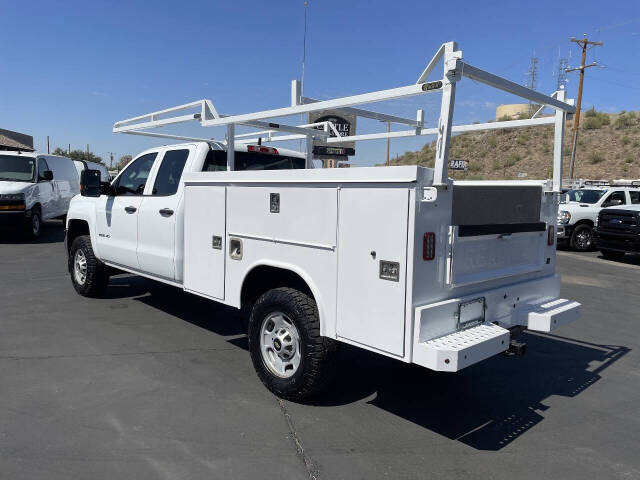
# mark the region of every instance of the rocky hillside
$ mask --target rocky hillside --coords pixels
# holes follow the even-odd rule
[[[488,179],[549,178],[552,170],[553,126],[543,126],[459,134],[452,139],[450,158],[467,160],[469,164],[468,172],[449,172],[453,178]],[[592,109],[582,113],[576,158],[576,178],[612,179],[617,178],[640,178],[640,115],[636,112],[621,112],[617,114],[605,114]],[[435,154],[435,141],[426,145],[418,152],[407,152],[392,161],[393,165],[406,165],[415,164],[432,167]],[[564,143],[564,178],[568,178],[568,171],[573,133],[571,121],[566,123]]]

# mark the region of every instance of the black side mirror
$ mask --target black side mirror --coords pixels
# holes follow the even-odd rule
[[[101,194],[100,170],[83,170],[80,177],[81,195],[91,197],[99,197]]]
[[[50,170],[46,170],[41,173],[41,178],[44,180],[49,181],[53,180],[53,172]]]

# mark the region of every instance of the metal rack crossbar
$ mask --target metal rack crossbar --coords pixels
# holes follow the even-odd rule
[[[227,169],[234,170],[234,149],[228,146],[237,143],[271,142],[304,139],[306,144],[307,167],[311,165],[313,138],[320,138],[328,144],[335,143],[428,135],[437,135],[434,169],[434,186],[447,186],[447,171],[449,150],[452,133],[554,124],[555,128],[553,174],[553,192],[560,192],[562,185],[562,141],[566,116],[575,112],[572,100],[565,100],[565,90],[560,90],[550,95],[546,95],[478,68],[464,61],[456,42],[447,42],[440,47],[425,68],[415,84],[328,100],[319,100],[302,96],[300,81],[294,80],[291,86],[291,106],[237,115],[223,115],[218,112],[210,100],[205,99],[157,111],[120,121],[114,124],[113,132],[190,141],[204,141],[227,149]],[[470,125],[452,125],[456,84],[465,77],[542,105],[532,118],[494,123],[490,122]],[[334,110],[387,123],[406,125],[412,128],[407,130],[362,134],[341,137],[332,122],[319,122],[300,125],[289,125],[269,120],[322,110]],[[356,108],[361,105],[422,95],[432,93],[442,93],[441,107],[437,127],[424,129],[424,111],[418,108],[414,119]],[[196,120],[204,127],[226,126],[227,132],[224,140],[198,138],[154,132],[147,130]],[[426,81],[441,59],[444,65],[442,78],[435,81]],[[242,125],[261,130],[251,133],[235,134],[235,125]],[[547,106],[555,110],[555,116],[545,117],[537,116]]]

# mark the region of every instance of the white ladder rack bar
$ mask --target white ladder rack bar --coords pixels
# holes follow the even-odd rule
[[[567,103],[523,86],[490,73],[459,60],[456,66],[456,72],[463,76],[526,99],[539,104],[544,105],[570,113],[575,113],[575,107]]]
[[[208,120],[201,120],[202,126],[220,126],[232,123],[243,123],[272,118],[290,116],[321,110],[347,107],[355,105],[378,102],[440,91],[441,87],[436,87],[437,82],[432,82],[423,84],[416,84],[384,90],[312,103],[256,112],[254,113],[242,114]]]
[[[509,129],[554,124],[556,118],[552,117],[541,117],[541,118],[517,120],[498,122],[493,122],[465,125],[456,125],[452,126],[452,133],[460,133],[474,131],[488,130]],[[416,133],[416,129],[374,133],[357,135],[344,137],[332,137],[325,139],[326,143],[339,143],[351,141],[355,141],[376,140],[390,138],[403,138],[421,136],[437,135],[438,129],[434,127],[426,129],[422,128]],[[263,142],[269,143],[273,142],[297,140],[304,138],[304,136],[296,135],[283,135],[270,137],[255,137],[255,134],[243,134],[244,137],[254,136],[250,138],[242,138],[240,143],[255,143],[261,138]]]
[[[416,119],[410,119],[387,114],[350,107],[336,109],[339,111],[366,118],[374,119],[383,122],[387,123],[404,124],[416,127],[423,127],[419,125]],[[302,97],[302,104],[310,104],[319,102],[321,101],[307,97]]]

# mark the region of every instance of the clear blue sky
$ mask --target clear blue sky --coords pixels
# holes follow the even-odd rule
[[[38,149],[46,151],[46,135],[50,135],[52,146],[83,148],[87,145],[106,160],[110,151],[116,155],[133,154],[163,141],[110,133],[114,121],[193,100],[210,97],[222,113],[239,113],[287,105],[290,100],[290,80],[301,76],[304,1],[190,1],[68,2],[0,0],[0,127],[32,134]],[[607,68],[590,68],[585,82],[584,105],[607,111],[640,109],[640,2],[636,0],[585,1],[459,1],[455,2],[310,0],[309,5],[305,94],[321,99],[414,83],[435,50],[443,41],[456,40],[470,63],[524,84],[531,56],[539,57],[539,91],[550,92],[555,89],[554,67],[559,55],[569,56],[572,67],[579,62],[578,48],[568,38],[585,34],[605,44],[588,54]],[[494,118],[496,104],[513,102],[517,99],[464,79],[459,85],[455,124]],[[438,107],[435,95],[383,106],[385,110],[415,116],[415,108],[425,108],[427,125],[434,126]],[[358,146],[357,164],[374,164],[385,160],[385,142],[361,142]],[[429,138],[392,142],[392,154],[418,148]],[[182,133],[220,137],[223,132],[183,127]],[[573,73],[566,89],[575,97],[578,77]],[[361,127],[383,128],[362,122]]]

